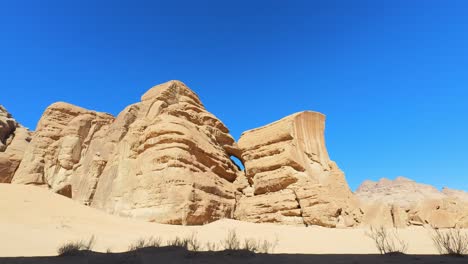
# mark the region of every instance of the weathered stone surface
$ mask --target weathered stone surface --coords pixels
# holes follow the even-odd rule
[[[253,192],[251,196],[246,195],[240,199],[235,215],[236,219],[254,222],[270,222],[288,224],[318,225],[329,227],[347,227],[357,225],[362,217],[356,201],[346,182],[344,175],[334,162],[329,159],[324,140],[325,116],[315,112],[302,112],[285,118],[266,126],[245,132],[241,137],[238,144],[241,149],[246,172],[247,179]]]
[[[109,125],[114,119],[111,115],[87,110],[82,108],[65,103],[60,102],[53,104],[46,109],[38,124],[33,138],[24,155],[23,161],[16,172],[12,182],[19,184],[32,184],[44,186],[56,191],[60,190],[72,181],[72,177],[76,172],[81,163],[82,158],[87,152],[90,143],[98,131]]]
[[[7,111],[4,107],[0,105],[0,183],[10,183],[23,157],[24,152],[31,139],[31,132],[26,128],[20,125]]]
[[[235,142],[222,122],[204,108],[197,95],[179,81],[172,81],[154,87],[142,96],[141,101],[126,108],[115,119],[110,115],[98,113],[62,103],[54,104],[47,109],[39,123],[36,134],[25,156],[25,163],[21,165],[14,178],[14,183],[37,184],[46,185],[53,190],[67,195],[71,185],[71,195],[73,199],[111,213],[163,223],[178,224],[202,224],[222,218],[231,218],[235,207],[238,185],[233,183],[241,172],[229,157],[239,152]]]
[[[46,109],[31,140],[31,133],[14,121],[4,108],[0,107],[0,182],[38,185],[85,204],[115,214],[162,223],[194,225],[208,223],[225,217],[252,222],[266,222],[295,225],[317,225],[327,227],[353,227],[361,225],[380,225],[402,227],[410,225],[433,225],[439,227],[468,227],[468,196],[466,192],[447,189],[440,192],[431,186],[419,184],[401,177],[393,181],[384,179],[378,182],[365,182],[354,195],[347,185],[344,174],[328,156],[324,138],[325,116],[315,112],[303,112],[292,115],[266,126],[245,132],[237,144],[221,121],[206,110],[196,94],[179,81],[171,81],[152,88],[141,97],[141,101],[127,107],[115,118],[111,115],[88,110],[65,103],[55,103]],[[244,172],[231,160],[231,156],[237,156],[245,165]]]
[[[363,221],[364,225],[379,225],[401,227],[413,225],[429,225],[440,228],[463,227],[467,227],[468,211],[468,206],[467,193],[462,191],[452,190],[446,188],[441,192],[429,185],[417,183],[409,179],[399,177],[393,181],[386,179],[382,179],[378,182],[366,181],[357,190],[356,195],[360,201],[365,214]]]
[[[235,148],[235,143],[228,130],[215,116],[207,112],[197,96],[181,82],[173,81],[154,87],[142,96],[142,102],[124,110],[109,130],[116,131],[126,131],[117,135],[110,140],[117,142],[108,156],[102,156],[108,162],[103,171],[93,197],[92,206],[114,213],[162,223],[179,224],[202,224],[222,218],[231,218],[235,206],[237,189],[233,183],[240,172],[238,168],[230,159],[230,151]]]

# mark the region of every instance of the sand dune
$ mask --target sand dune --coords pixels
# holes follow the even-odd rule
[[[67,198],[37,187],[20,185],[0,184],[0,256],[53,256],[57,254],[57,248],[65,242],[86,239],[94,235],[96,239],[95,251],[104,252],[109,249],[115,252],[126,251],[130,244],[141,238],[160,237],[165,241],[176,236],[183,237],[195,233],[202,243],[207,241],[218,242],[226,237],[228,230],[235,229],[241,239],[248,238],[266,239],[271,241],[278,240],[275,253],[312,254],[374,254],[378,253],[372,241],[365,235],[367,230],[363,229],[330,229],[318,227],[300,227],[247,223],[231,220],[224,220],[203,226],[174,226],[151,223],[113,216],[79,204]],[[437,252],[431,241],[428,230],[421,227],[399,230],[400,236],[409,243],[409,254],[436,254]]]

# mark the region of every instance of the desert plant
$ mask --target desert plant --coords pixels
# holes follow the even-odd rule
[[[187,246],[186,244],[187,249],[191,251],[196,252],[200,251],[201,247],[200,241],[197,238],[196,233],[192,233],[190,236],[185,239]]]
[[[258,250],[258,244],[259,244],[256,240],[249,238],[248,238],[244,240],[244,244],[242,249],[245,250],[253,252],[257,252]]]
[[[436,229],[434,228],[432,232],[432,239],[435,246],[441,255],[446,255],[459,256],[463,256],[468,254],[468,233],[464,233],[461,229],[457,228],[453,228],[444,230]]]
[[[218,245],[212,242],[206,242],[205,247],[206,250],[209,251],[217,251],[218,249]]]
[[[259,241],[258,245],[258,249],[257,253],[263,253],[267,254],[269,253],[273,253],[275,249],[278,244],[278,238],[276,237],[274,241],[264,240],[261,242]]]
[[[232,229],[228,231],[227,237],[223,240],[222,239],[221,244],[225,250],[239,250],[240,248],[240,242],[235,229]]]
[[[179,247],[187,248],[188,244],[188,239],[180,238],[181,237],[176,237],[172,240],[168,240],[167,243],[168,246]]]
[[[66,243],[58,248],[58,255],[61,256],[72,256],[79,255],[85,250],[90,250],[94,247],[95,239],[94,235],[86,242],[82,241],[70,242]]]
[[[145,247],[145,239],[141,239],[143,238],[139,239],[128,247],[128,251],[136,251],[134,250],[140,249]]]
[[[159,237],[152,237],[148,239],[142,239],[144,238],[139,239],[134,243],[129,246],[128,250],[130,251],[134,251],[138,249],[150,247],[154,247],[157,248],[161,246],[161,238]]]
[[[276,238],[273,242],[265,239],[266,240],[255,240],[251,238],[247,239],[245,239],[242,250],[246,250],[252,252],[259,253],[263,253],[267,254],[269,253],[273,253],[278,243],[278,238]]]
[[[159,237],[152,237],[148,239],[146,243],[146,247],[155,247],[157,248],[161,246],[162,244],[162,239]]]
[[[383,226],[377,228],[371,227],[369,232],[366,233],[367,236],[371,238],[374,242],[377,248],[381,254],[392,254],[405,253],[408,248],[408,244],[403,240],[399,237],[398,232],[394,230],[391,232]]]

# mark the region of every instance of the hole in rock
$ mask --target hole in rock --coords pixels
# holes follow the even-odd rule
[[[239,170],[243,171],[244,170],[244,166],[241,160],[238,158],[234,156],[231,156],[230,158],[239,169]]]

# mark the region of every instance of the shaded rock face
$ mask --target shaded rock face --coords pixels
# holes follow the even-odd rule
[[[414,225],[429,225],[441,228],[464,227],[468,227],[468,193],[461,191],[453,190],[446,188],[441,192],[432,186],[418,183],[402,177],[393,180],[383,179],[377,182],[367,181],[362,184],[356,192],[356,197],[360,200],[361,206],[366,214],[363,220],[365,225],[379,225],[399,227],[404,227]]]
[[[32,132],[20,125],[3,106],[0,105],[0,183],[10,183],[14,174],[22,160],[24,152],[31,139]]]
[[[355,199],[347,184],[343,173],[334,162],[329,159],[324,140],[325,116],[315,112],[302,112],[288,117],[266,126],[245,132],[241,137],[238,144],[241,150],[248,184],[243,190],[244,195],[239,201],[235,215],[236,219],[253,222],[268,222],[298,225],[318,225],[328,227],[350,227],[358,224],[362,216]]]
[[[232,218],[238,195],[236,179],[242,173],[229,157],[239,153],[234,140],[223,123],[205,109],[197,96],[181,82],[173,81],[154,87],[142,96],[141,101],[126,108],[115,118],[107,114],[87,110],[63,103],[52,104],[45,112],[39,123],[36,134],[25,154],[24,161],[16,173],[13,182],[17,183],[42,185],[85,204],[101,209],[110,213],[162,223],[177,224],[203,224],[222,218]]]

